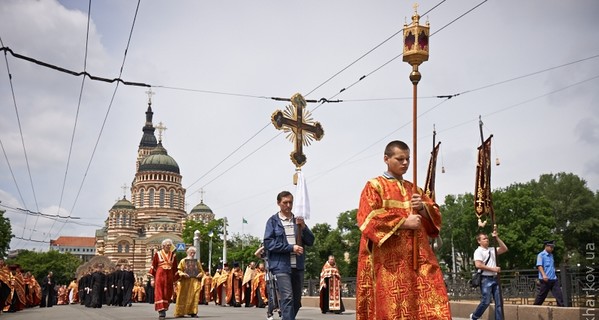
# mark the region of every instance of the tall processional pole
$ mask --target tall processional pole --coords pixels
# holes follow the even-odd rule
[[[484,228],[488,220],[482,221],[482,217],[487,215],[491,220],[493,231],[497,231],[497,226],[492,202],[491,181],[491,142],[493,137],[492,133],[485,141],[483,133],[483,123],[481,118],[479,115],[479,128],[481,141],[481,145],[478,149],[477,170],[476,174],[475,197],[475,212],[478,218],[478,224],[479,228]],[[497,279],[499,298],[501,302],[501,312],[503,315],[503,299],[500,273],[497,273]],[[495,256],[496,265],[499,265],[499,259],[497,253],[497,247],[493,244],[493,252]]]
[[[413,66],[409,78],[413,85],[413,115],[412,119],[413,125],[413,137],[412,158],[411,162],[413,170],[413,181],[414,193],[418,193],[417,180],[417,90],[417,86],[421,78],[418,68],[421,63],[428,60],[429,54],[429,24],[427,20],[426,26],[419,25],[419,21],[420,17],[417,12],[418,5],[414,4],[414,13],[412,17],[412,21],[410,25],[405,24],[403,32],[403,61]],[[418,245],[417,231],[413,230],[413,267],[416,271],[418,267]]]

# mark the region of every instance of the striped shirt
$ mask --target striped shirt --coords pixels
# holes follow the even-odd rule
[[[285,231],[286,237],[287,240],[290,245],[295,245],[296,243],[295,230],[293,220],[293,214],[291,218],[287,218],[284,216],[279,212],[279,218],[280,218]],[[290,257],[290,262],[291,268],[296,268],[297,266],[297,257],[295,253],[296,252],[291,252]]]

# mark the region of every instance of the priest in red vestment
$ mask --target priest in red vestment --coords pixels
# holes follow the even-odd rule
[[[319,287],[320,295],[320,308],[322,313],[332,312],[338,314],[344,312],[345,310],[341,296],[341,276],[338,270],[334,256],[330,255],[321,270]]]
[[[362,192],[357,217],[357,223],[362,233],[358,261],[356,312],[356,320],[390,320],[394,319],[427,320],[436,319],[451,320],[450,307],[442,273],[434,253],[428,241],[428,237],[438,237],[441,224],[441,217],[438,206],[419,189],[414,194],[413,183],[403,180],[403,175],[407,172],[410,162],[410,150],[406,143],[397,140],[389,143],[385,150],[384,161],[387,165],[387,171],[382,175],[367,182]],[[416,249],[416,262],[412,257]]]
[[[177,272],[177,263],[175,253],[172,251],[173,247],[173,243],[171,239],[166,239],[162,241],[162,249],[154,254],[152,265],[149,272],[155,279],[154,301],[155,309],[159,314],[159,319],[164,320],[173,294],[173,286],[175,279],[175,275]]]

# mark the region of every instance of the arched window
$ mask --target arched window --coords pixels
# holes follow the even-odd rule
[[[150,189],[149,194],[149,207],[153,207],[154,205],[154,189]]]
[[[129,246],[128,242],[125,246],[125,252],[128,253],[129,253]]]
[[[124,214],[121,213],[120,216],[119,222],[119,226],[124,226],[125,224],[125,218]]]
[[[144,189],[141,189],[140,192],[140,200],[139,198],[140,203],[140,207],[144,207]]]
[[[174,206],[174,190],[170,190],[170,194],[169,203],[170,208],[173,208]]]
[[[164,207],[165,201],[165,189],[160,189],[159,200],[159,207]]]
[[[118,251],[117,249],[118,253],[122,253],[122,248],[123,250],[122,245],[122,244],[119,243],[118,246]]]

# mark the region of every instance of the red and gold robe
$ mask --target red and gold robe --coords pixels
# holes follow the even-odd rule
[[[223,285],[226,291],[228,275],[229,272],[226,270],[222,270],[219,275],[218,271],[214,276],[213,279],[213,289],[215,292],[215,297],[216,295],[215,301],[216,305],[221,305],[225,303],[226,303],[226,297],[223,293]]]
[[[331,311],[335,312],[338,311],[344,311],[341,307],[341,277],[336,266],[331,266],[328,261],[324,265],[321,270],[320,279],[320,307],[322,312]],[[329,294],[324,294],[325,289]],[[325,285],[328,281],[328,286]],[[327,298],[325,302],[325,297]]]
[[[231,305],[241,304],[241,297],[242,293],[241,286],[243,275],[243,271],[238,268],[234,268],[228,275],[227,281],[226,294],[226,302]]]
[[[156,311],[168,310],[174,290],[173,289],[175,279],[175,275],[177,271],[177,263],[175,254],[172,252],[168,252],[161,250],[154,254],[152,262],[152,266],[149,272],[155,279],[154,294],[154,305]]]
[[[249,266],[247,266],[244,274],[243,277],[242,285],[241,290],[241,301],[245,301],[246,299],[245,295],[249,292],[250,294],[249,300],[251,300],[252,295],[251,292],[251,284],[254,277],[256,273],[256,268],[253,269]]]
[[[356,311],[356,320],[427,319],[451,319],[449,303],[442,273],[434,253],[428,242],[428,237],[438,237],[441,224],[441,217],[438,206],[419,189],[421,195],[430,219],[423,217],[421,228],[417,230],[399,229],[411,212],[411,200],[414,186],[409,182],[381,176],[368,182],[362,192],[357,217],[357,221],[362,233],[358,261]],[[413,266],[413,237],[417,237],[417,270]]]
[[[78,291],[78,284],[76,280],[72,280],[67,289],[68,289],[69,295],[69,303],[74,304],[79,302]]]
[[[58,298],[57,305],[65,305],[69,304],[68,294],[68,290],[66,286],[64,285],[63,285],[58,288]]]
[[[200,302],[203,302],[207,304],[211,301],[212,301],[212,286],[213,278],[212,278],[207,271],[202,279],[201,284],[202,290],[200,294]]]
[[[252,291],[251,301],[250,303],[255,306],[266,305],[268,302],[268,298],[266,286],[265,274],[265,270],[256,269],[257,271],[255,275],[251,285]],[[261,298],[262,300],[261,302],[257,299]],[[259,291],[259,296],[258,294]]]
[[[19,311],[25,309],[27,302],[27,297],[25,291],[25,282],[22,274],[20,271],[16,271],[13,275],[13,282],[14,292],[17,296],[17,300],[12,300],[16,304],[12,306],[14,310]]]

